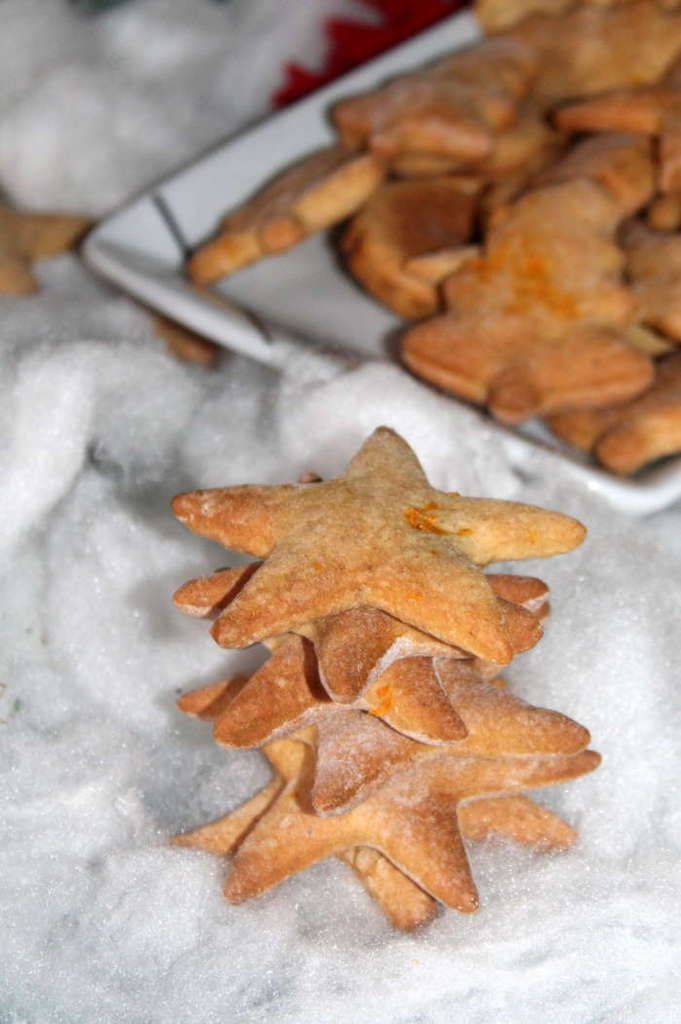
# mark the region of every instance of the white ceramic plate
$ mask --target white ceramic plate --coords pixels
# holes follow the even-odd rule
[[[462,13],[451,18],[285,110],[230,139],[99,224],[82,247],[85,260],[94,270],[152,307],[225,346],[267,363],[274,360],[273,341],[283,339],[305,346],[322,344],[371,358],[394,359],[394,337],[403,322],[364,294],[340,268],[328,236],[316,236],[281,256],[269,257],[208,289],[198,290],[185,279],[182,270],[187,252],[213,231],[225,212],[248,196],[278,170],[334,138],[326,112],[336,99],[365,90],[394,75],[430,61],[477,38],[480,33],[471,14]],[[520,455],[527,444],[548,447],[589,486],[623,510],[639,515],[655,511],[681,498],[681,458],[671,459],[629,480],[621,480],[595,466],[587,457],[568,449],[534,422],[516,431]]]

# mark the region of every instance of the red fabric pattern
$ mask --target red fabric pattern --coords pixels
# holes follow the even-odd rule
[[[372,0],[360,0],[369,9],[370,21],[329,19],[323,28],[328,41],[328,51],[324,67],[319,71],[310,71],[298,64],[290,63],[284,67],[285,80],[272,99],[274,105],[283,106],[302,97],[347,71],[408,38],[464,6],[464,0]]]

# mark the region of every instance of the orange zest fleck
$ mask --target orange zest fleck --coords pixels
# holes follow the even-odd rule
[[[437,522],[437,513],[439,510],[437,504],[433,502],[430,502],[421,508],[413,507],[408,508],[404,513],[407,523],[414,528],[423,531],[441,535],[446,535],[448,531],[439,526]]]
[[[376,689],[375,693],[376,702],[369,709],[371,714],[378,717],[382,717],[389,713],[394,707],[392,692],[391,688],[388,683]]]
[[[580,316],[579,304],[574,295],[556,285],[550,259],[546,256],[532,251],[525,251],[516,244],[502,243],[494,252],[467,264],[466,270],[475,272],[481,282],[493,282],[498,273],[506,273],[509,278],[511,296],[502,311],[507,314],[523,314],[531,311],[533,306],[540,304],[557,317],[570,320]]]

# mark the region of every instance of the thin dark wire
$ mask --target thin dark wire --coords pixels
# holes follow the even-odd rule
[[[190,255],[191,249],[183,235],[172,210],[161,195],[157,194],[152,197],[152,200],[172,236],[185,259]]]

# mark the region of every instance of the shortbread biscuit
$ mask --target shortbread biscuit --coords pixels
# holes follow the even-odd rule
[[[288,740],[269,745],[264,752],[276,774],[270,783],[250,800],[229,814],[210,824],[180,835],[171,840],[175,845],[198,849],[224,857],[232,856],[239,844],[289,781],[296,780],[306,747],[298,741]],[[394,926],[404,931],[412,931],[431,921],[437,912],[437,903],[378,852],[367,847],[355,847],[341,853],[338,857],[349,866]],[[529,808],[500,806],[500,801],[490,801],[487,809],[484,801],[480,801],[480,811],[465,824],[477,840],[491,834],[514,835],[515,822],[549,814],[528,800]],[[555,823],[541,821],[537,846],[560,833],[560,825],[570,828],[555,817]]]
[[[416,375],[445,390],[476,404],[483,405],[502,423],[517,424],[535,416],[612,402],[623,401],[644,391],[652,379],[653,371],[649,357],[626,342],[622,334],[605,328],[575,327],[550,336],[523,318],[509,317],[502,322],[485,324],[476,318],[445,315],[423,323],[408,331],[402,342],[402,359]]]
[[[466,264],[443,283],[444,297],[452,312],[412,327],[402,340],[402,357],[409,368],[429,381],[475,403],[484,404],[502,422],[517,423],[536,415],[628,399],[642,392],[652,379],[652,366],[648,357],[625,342],[622,332],[636,316],[636,301],[623,282],[624,257],[613,238],[623,213],[615,200],[594,182],[579,178],[529,192],[511,205],[495,212],[481,259]]]
[[[392,779],[374,795],[345,814],[323,818],[305,810],[305,793],[315,757],[310,749],[308,763],[301,768],[297,783],[289,783],[254,825],[236,851],[224,889],[226,897],[235,903],[254,897],[322,859],[358,846],[369,846],[381,853],[432,897],[461,912],[474,912],[480,904],[457,822],[457,810],[462,803],[481,797],[516,796],[524,790],[566,782],[596,768],[601,758],[591,750],[575,754],[524,758],[477,758],[445,757],[416,763],[411,770]]]
[[[407,658],[393,664],[351,704],[333,702],[321,685],[317,663],[311,644],[302,637],[288,636],[267,644],[274,650],[267,662],[249,678],[235,677],[186,694],[177,702],[182,711],[214,721],[214,737],[217,743],[230,747],[252,748],[355,710],[366,710],[395,729],[421,742],[437,744],[466,737],[466,729],[425,658]]]
[[[542,850],[556,851],[572,846],[576,837],[574,830],[556,815],[522,795],[476,799],[458,806],[458,821],[463,836],[474,841],[481,841],[493,836],[504,838]],[[216,821],[175,837],[172,841],[175,845],[199,849],[218,856],[229,857],[288,784],[300,779],[308,753],[305,744],[296,739],[274,742],[263,750],[276,774],[271,782],[245,804]],[[367,846],[357,846],[338,855],[352,870],[395,927],[411,932],[431,921],[437,912],[437,903],[379,852]]]
[[[457,183],[441,177],[424,180],[389,182],[379,188],[352,221],[342,237],[341,244],[349,270],[369,292],[400,315],[411,319],[433,314],[441,305],[437,283],[455,270],[471,250],[462,249],[471,236],[476,205],[474,196],[462,192]]]
[[[38,285],[31,268],[35,261],[57,255],[72,248],[80,239],[91,224],[90,219],[78,215],[42,213],[16,210],[0,203],[0,294],[11,295],[24,295],[37,291]]]
[[[532,15],[494,39],[510,39],[528,45],[537,54],[538,72],[533,88],[534,94],[558,101],[570,98],[590,96],[607,90],[654,83],[664,74],[681,51],[681,12],[664,10],[651,0],[634,0],[608,7],[593,4],[572,7],[559,17],[543,14]]]
[[[385,426],[374,431],[339,479],[306,485],[248,486],[194,492],[178,496],[172,504],[177,517],[190,529],[230,547],[266,559],[216,621],[212,634],[221,645],[242,647],[268,636],[275,636],[331,614],[369,604],[441,640],[492,662],[507,663],[513,653],[498,601],[479,566],[502,560],[548,556],[570,550],[582,541],[585,528],[571,518],[518,503],[465,498],[432,489],[410,446]]]
[[[627,268],[632,290],[638,301],[638,319],[644,324],[653,328],[677,343],[681,343],[681,234],[660,234],[649,231],[643,224],[636,223],[629,226],[623,237],[623,244],[627,259]]]
[[[366,147],[386,158],[409,154],[451,159],[465,165],[484,159],[492,152],[495,133],[509,127],[515,120],[517,103],[527,93],[535,72],[535,60],[532,51],[522,44],[503,40],[487,40],[457,53],[422,71],[402,76],[369,93],[339,101],[331,114],[343,142],[349,145]]]
[[[297,631],[314,644],[322,686],[332,699],[344,703],[356,701],[395,660],[422,655],[443,655],[471,660],[480,677],[489,678],[498,672],[500,666],[471,656],[469,652],[446,644],[397,620],[375,608],[360,607],[302,625]],[[542,581],[532,577],[490,574],[488,580],[499,601],[514,656],[534,646],[542,636],[541,622],[548,613],[548,589]],[[216,618],[236,595],[260,563],[254,563],[241,569],[221,570],[209,576],[189,581],[177,590],[173,598],[176,607],[187,614],[204,618]]]
[[[364,203],[383,178],[385,171],[382,163],[375,155],[355,152],[342,146],[332,146],[310,155],[275,177],[252,197],[223,220],[217,237],[199,248],[190,259],[187,268],[190,277],[198,284],[208,284],[256,261],[266,255],[285,251],[311,235],[345,219]]]
[[[505,689],[480,680],[467,665],[446,659],[414,659],[424,661],[439,680],[452,705],[465,725],[467,735],[443,745],[423,744],[395,731],[376,718],[356,711],[328,716],[318,722],[316,733],[317,756],[311,794],[311,804],[317,814],[328,814],[348,810],[401,771],[408,770],[417,761],[447,757],[540,756],[550,754],[573,754],[587,747],[590,738],[588,731],[564,715],[527,704]]]
[[[655,177],[651,141],[636,135],[612,132],[583,140],[571,148],[559,161],[548,168],[532,182],[534,189],[583,178],[600,185],[616,203],[622,217],[630,216],[649,202],[655,192]]]
[[[659,84],[646,87],[618,90],[584,100],[575,104],[569,104],[557,110],[555,116],[556,125],[564,131],[631,132],[657,137],[658,174],[657,181],[660,192],[664,195],[677,195],[681,190],[681,65],[677,60]]]
[[[613,471],[624,475],[634,473],[642,467],[663,457],[681,452],[681,352],[662,359],[657,365],[655,380],[650,389],[639,398],[622,406],[590,410],[554,417],[549,420],[549,426],[558,436],[579,448],[593,451],[602,464]]]

